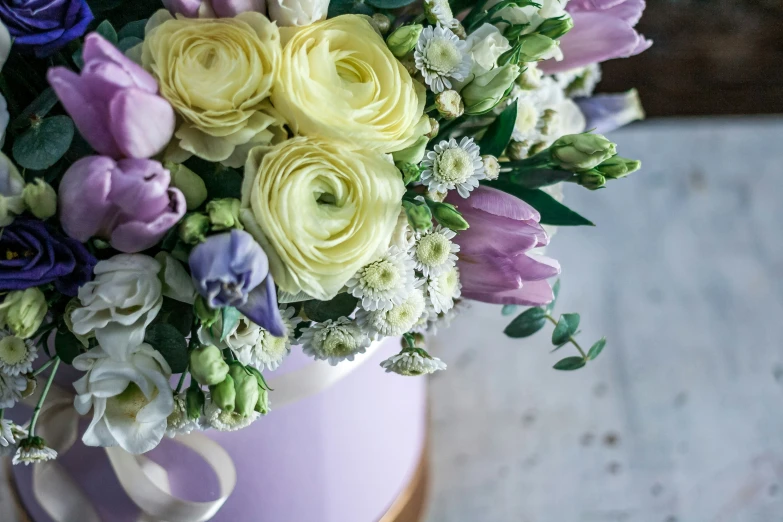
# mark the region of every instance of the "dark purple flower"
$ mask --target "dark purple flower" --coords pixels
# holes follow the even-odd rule
[[[85,0],[0,0],[0,19],[6,26],[14,39],[13,46],[18,49],[29,52],[33,52],[39,57],[48,56],[71,41],[83,35],[94,16]]]
[[[585,98],[579,98],[575,100],[586,120],[586,128],[591,129],[600,134],[605,134],[637,120],[644,119],[645,115],[637,91],[633,89],[624,93],[614,94],[603,94]]]
[[[251,320],[277,337],[285,336],[285,328],[278,309],[274,282],[269,270],[267,255],[249,233],[235,229],[229,232],[209,237],[206,241],[194,248],[189,257],[189,264],[193,281],[198,292],[213,309],[232,305]]]
[[[94,267],[97,261],[80,242],[65,236],[52,226],[42,221],[21,216],[15,219],[13,223],[5,227],[0,238],[0,291],[21,290],[49,283],[53,283],[57,291],[68,296],[75,296],[80,286],[91,280]]]

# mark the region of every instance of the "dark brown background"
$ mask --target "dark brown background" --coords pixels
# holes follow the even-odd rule
[[[640,32],[655,42],[653,47],[641,55],[627,59],[614,60],[604,64],[604,79],[599,87],[604,92],[620,91],[635,87],[639,90],[648,116],[783,113],[783,0],[648,0],[644,16],[638,26]]]

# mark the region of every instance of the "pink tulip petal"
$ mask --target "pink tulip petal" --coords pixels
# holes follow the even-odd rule
[[[62,226],[67,235],[81,242],[85,242],[92,237],[99,234],[102,226],[108,225],[112,220],[112,205],[108,200],[111,189],[111,173],[115,166],[114,161],[105,157],[89,156],[81,159],[73,164],[64,174],[59,186],[58,206]]]
[[[112,98],[109,106],[112,135],[123,155],[133,158],[147,158],[153,156],[165,148],[173,135],[175,124],[175,117],[173,109],[167,101],[159,96],[136,89],[123,89]]]
[[[503,292],[491,293],[480,291],[467,291],[463,288],[462,294],[465,298],[488,303],[505,305],[510,304],[529,306],[538,306],[546,304],[552,301],[554,297],[550,284],[545,280],[527,282],[523,283],[522,288],[511,289]]]
[[[155,245],[165,234],[172,227],[181,219],[185,212],[186,206],[184,195],[177,188],[171,188],[168,192],[170,200],[168,211],[162,213],[154,220],[145,222],[141,221],[128,221],[117,226],[111,234],[110,244],[116,249],[122,252],[130,253],[142,251]]]
[[[146,71],[140,66],[128,58],[117,48],[97,33],[90,33],[85,39],[83,54],[83,58],[86,64],[92,61],[101,62],[109,62],[113,63],[122,69],[134,83],[138,87],[150,93],[155,93],[159,90],[157,83],[153,76]]]
[[[502,252],[507,256],[526,251],[536,247],[546,244],[548,240],[545,231],[536,221],[518,221],[491,215],[481,212],[466,213],[470,228],[459,233],[455,240],[461,246],[461,254],[471,255],[492,251]]]
[[[486,256],[474,256],[461,258],[459,264],[460,276],[463,292],[479,291],[487,293],[501,292],[519,287],[521,283],[520,275],[515,269],[510,259],[500,256],[484,255]]]
[[[211,0],[212,7],[218,17],[225,18],[231,18],[243,12],[258,12],[262,14],[266,12],[266,6],[264,0]]]
[[[541,255],[534,255],[522,254],[513,258],[513,264],[517,273],[522,274],[525,281],[533,281],[551,278],[559,274],[561,270],[559,263],[555,260]]]
[[[457,196],[453,191],[448,194],[446,201],[456,206],[460,209],[468,207],[476,210],[480,210],[493,215],[518,220],[531,220],[540,221],[540,215],[535,209],[525,202],[514,196],[493,188],[482,186],[472,192],[470,198],[466,199]]]

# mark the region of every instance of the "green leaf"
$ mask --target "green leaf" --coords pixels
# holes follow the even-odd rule
[[[522,313],[518,316],[505,328],[504,332],[508,337],[515,338],[524,338],[533,335],[544,327],[546,320],[546,313],[543,308],[538,307],[531,308]]]
[[[118,42],[117,47],[124,53],[129,49],[139,44],[143,43],[143,40],[137,37],[127,37],[122,39]]]
[[[83,346],[73,333],[66,329],[62,328],[57,330],[55,337],[55,350],[57,354],[64,363],[71,365],[74,358],[80,354]]]
[[[129,23],[122,27],[118,33],[118,38],[121,42],[122,39],[133,37],[143,40],[145,36],[145,28],[148,21],[146,18],[141,20],[133,21]]]
[[[171,324],[184,336],[188,336],[191,332],[191,328],[193,324],[194,314],[192,305],[170,298],[164,296],[162,306],[155,321]]]
[[[242,313],[234,307],[227,306],[222,308],[222,330],[220,339],[222,341],[235,329],[239,322]]]
[[[581,357],[575,356],[571,356],[563,359],[557,362],[553,367],[554,369],[564,371],[571,371],[576,370],[585,366],[586,364],[585,360]]]
[[[173,325],[165,323],[156,323],[147,328],[145,335],[145,341],[158,351],[159,351],[171,368],[173,374],[183,373],[187,368],[188,363],[187,342],[185,338]]]
[[[567,342],[572,335],[574,335],[579,325],[580,319],[580,315],[576,313],[565,313],[567,314],[562,314],[552,334],[552,343],[557,346],[561,345]]]
[[[559,295],[561,284],[561,280],[557,279],[552,288],[553,295],[553,299],[550,303],[546,305],[546,312],[551,313],[554,309]]]
[[[603,350],[606,345],[606,338],[604,337],[599,340],[592,345],[588,352],[587,356],[589,360],[594,360]]]
[[[328,18],[331,18],[345,14],[363,14],[371,16],[374,12],[374,9],[362,0],[333,0],[329,2],[328,14]]]
[[[50,167],[55,163],[67,152],[74,135],[74,126],[72,120],[67,116],[54,116],[42,120],[17,138],[13,145],[12,154],[17,163],[24,168],[35,170],[43,170]]]
[[[517,103],[516,101],[504,110],[488,128],[478,145],[482,155],[492,155],[499,158],[503,153],[508,145],[515,125],[517,114]]]
[[[513,304],[503,305],[501,312],[503,316],[507,316],[512,314],[517,310],[518,306],[518,305]]]
[[[32,118],[39,120],[44,118],[59,101],[57,96],[53,89],[49,87],[36,97],[31,104],[24,109],[20,114],[11,124],[11,129],[21,129],[30,126]]]
[[[368,3],[380,9],[394,9],[402,7],[411,4],[416,0],[367,0]]]
[[[304,312],[309,319],[316,322],[324,322],[328,320],[336,320],[342,317],[348,317],[355,309],[358,302],[357,298],[347,293],[342,293],[328,301],[311,300],[304,303]]]
[[[98,26],[95,31],[111,43],[116,45],[118,42],[118,35],[116,31],[112,25],[108,20],[103,20]]]
[[[199,175],[204,181],[210,199],[231,198],[240,199],[243,177],[241,173],[233,169],[214,163],[208,162],[195,156],[183,163],[189,168]]]
[[[523,188],[503,180],[497,180],[487,185],[518,197],[532,206],[541,214],[541,223],[546,224],[564,226],[577,226],[584,225],[595,226],[592,222],[560,203],[551,196],[539,189],[532,190]]]
[[[79,46],[73,53],[71,57],[76,66],[81,70],[84,66],[83,51],[83,47]]]
[[[541,168],[534,168],[515,171],[511,171],[507,174],[505,179],[510,183],[512,183],[522,188],[531,189],[535,189],[556,184],[565,181],[574,177],[572,172],[562,170]],[[501,169],[504,165],[501,162]]]

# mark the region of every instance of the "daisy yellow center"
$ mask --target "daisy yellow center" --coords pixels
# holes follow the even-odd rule
[[[323,342],[323,351],[330,356],[343,356],[352,354],[357,348],[356,339],[348,332],[341,329],[335,329],[328,333]]]
[[[388,290],[394,288],[398,285],[400,278],[400,274],[395,265],[387,260],[383,260],[372,264],[365,268],[362,275],[362,281],[365,287],[371,288],[377,290]]]
[[[439,275],[437,279],[439,288],[443,294],[453,294],[454,291],[459,281],[458,276],[456,270],[450,270]]]
[[[123,416],[135,420],[137,415],[141,409],[148,405],[150,401],[145,396],[139,386],[134,383],[130,383],[126,389],[120,394],[107,400],[106,409],[106,413],[113,416]],[[158,393],[157,388],[153,393],[153,399]]]
[[[28,353],[28,348],[24,341],[20,338],[15,336],[8,336],[0,340],[0,361],[10,365],[18,364],[23,362],[27,359]]]
[[[450,252],[450,242],[447,238],[440,234],[434,233],[421,238],[416,248],[416,256],[421,263],[428,266],[438,266],[444,263],[448,260]]]
[[[459,66],[463,59],[462,54],[453,40],[436,38],[430,42],[426,52],[426,60],[429,68],[441,74],[446,74],[454,70]]]
[[[438,158],[437,167],[437,176],[443,180],[457,184],[462,183],[468,180],[474,172],[473,159],[469,153],[460,148],[450,148],[441,152]]]
[[[287,348],[287,335],[280,337],[276,337],[267,332],[264,332],[261,344],[263,352],[275,359],[281,358],[286,354]]]
[[[400,305],[394,307],[386,313],[385,320],[391,325],[398,327],[406,326],[407,327],[412,326],[419,318],[423,311],[422,307],[423,301],[414,294]]]

